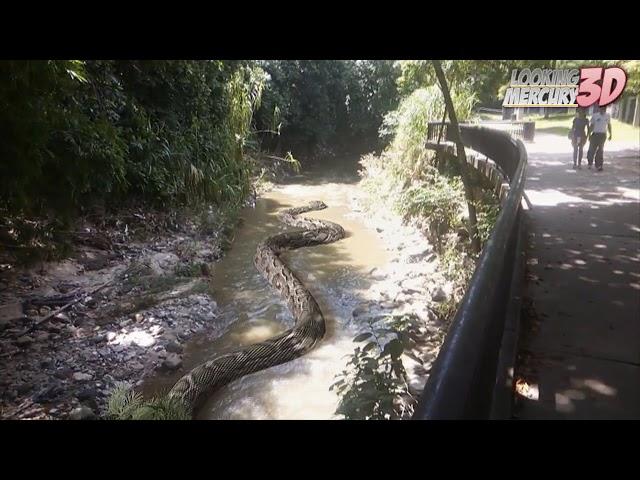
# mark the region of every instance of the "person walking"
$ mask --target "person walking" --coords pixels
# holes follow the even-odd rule
[[[595,159],[595,166],[598,171],[603,171],[603,154],[604,144],[607,138],[606,135],[608,130],[608,139],[611,140],[612,136],[610,117],[606,112],[606,106],[600,106],[599,111],[592,116],[590,123],[591,134],[589,140],[589,148],[587,153],[588,167],[590,169]]]
[[[573,121],[570,133],[573,149],[573,169],[581,168],[581,164],[583,155],[583,148],[586,143],[590,129],[588,120],[586,117],[586,112],[582,109],[578,109],[575,117]]]

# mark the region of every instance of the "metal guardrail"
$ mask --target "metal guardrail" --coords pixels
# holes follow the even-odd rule
[[[482,126],[497,130],[503,131],[525,142],[533,142],[535,138],[535,122],[531,121],[493,120],[495,121],[481,121],[477,123],[465,124],[469,126],[474,125]],[[442,125],[434,122],[429,124],[430,128],[433,124],[433,129]]]
[[[515,137],[527,142],[533,142],[535,134],[535,122],[529,121],[511,121],[508,120],[504,121],[481,121],[479,125],[498,130],[504,131]]]
[[[487,419],[491,417],[498,378],[498,366],[511,294],[511,287],[517,262],[521,217],[521,201],[524,189],[527,153],[521,140],[513,138],[505,132],[478,126],[460,125],[463,143],[493,160],[508,176],[510,188],[490,238],[486,243],[466,292],[431,371],[415,412],[412,419]],[[429,125],[428,137],[437,139],[442,132],[442,140],[452,141],[446,125],[435,123]]]

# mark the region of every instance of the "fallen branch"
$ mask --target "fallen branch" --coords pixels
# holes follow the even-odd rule
[[[115,279],[112,279],[99,286],[87,292],[54,311],[39,320],[33,325],[18,335],[20,337],[25,335],[35,330],[38,326],[67,309],[73,305],[86,298],[87,296],[92,295],[104,288],[115,281]]]

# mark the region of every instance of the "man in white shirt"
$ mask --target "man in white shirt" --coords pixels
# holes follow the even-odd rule
[[[608,140],[611,140],[612,136],[610,117],[606,112],[606,106],[600,106],[598,112],[592,116],[590,123],[590,128],[591,132],[589,148],[587,153],[588,167],[590,169],[595,160],[595,166],[599,172],[603,170],[603,151],[607,130],[609,134]]]

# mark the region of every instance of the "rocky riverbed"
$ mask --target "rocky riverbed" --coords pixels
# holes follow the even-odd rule
[[[449,319],[443,313],[448,306],[456,304],[462,296],[464,287],[445,275],[443,267],[434,248],[429,242],[423,230],[417,222],[407,224],[397,215],[387,210],[376,210],[367,207],[368,202],[362,193],[352,196],[352,207],[353,215],[358,217],[376,232],[380,241],[390,253],[391,261],[385,266],[372,269],[369,273],[374,282],[366,293],[366,299],[354,309],[352,314],[360,320],[386,315],[408,315],[419,319],[416,340],[416,346],[413,351],[406,351],[402,358],[409,377],[410,393],[416,397],[420,394],[428,377],[431,366],[439,351],[447,331]]]
[[[42,419],[93,418],[104,415],[110,393],[119,382],[139,386],[145,378],[157,371],[172,371],[180,368],[182,361],[182,346],[194,333],[204,331],[216,323],[217,305],[208,293],[208,265],[221,256],[220,238],[214,235],[204,235],[192,228],[184,228],[178,231],[154,236],[146,241],[131,241],[124,248],[105,250],[79,245],[72,257],[59,262],[52,262],[29,268],[4,268],[0,281],[0,419]]]
[[[26,270],[4,271],[0,279],[0,416],[5,419],[88,419],[104,415],[110,393],[119,382],[138,387],[148,378],[179,375],[186,371],[182,364],[184,346],[194,335],[215,339],[224,334],[218,306],[209,293],[209,265],[221,257],[220,239],[215,236],[202,236],[189,229],[158,236],[146,242],[128,242],[125,248],[106,251],[85,246],[71,259]],[[358,188],[354,188],[348,215],[364,223],[389,253],[389,262],[366,272],[368,288],[356,296],[351,312],[354,322],[364,326],[367,320],[386,315],[411,315],[419,320],[415,350],[404,353],[403,362],[409,375],[412,395],[419,395],[445,335],[447,324],[442,314],[443,306],[459,300],[462,288],[446,277],[437,255],[418,225],[404,225],[400,218],[390,212],[368,210]],[[63,302],[76,302],[56,314]],[[46,306],[47,299],[56,301]]]

